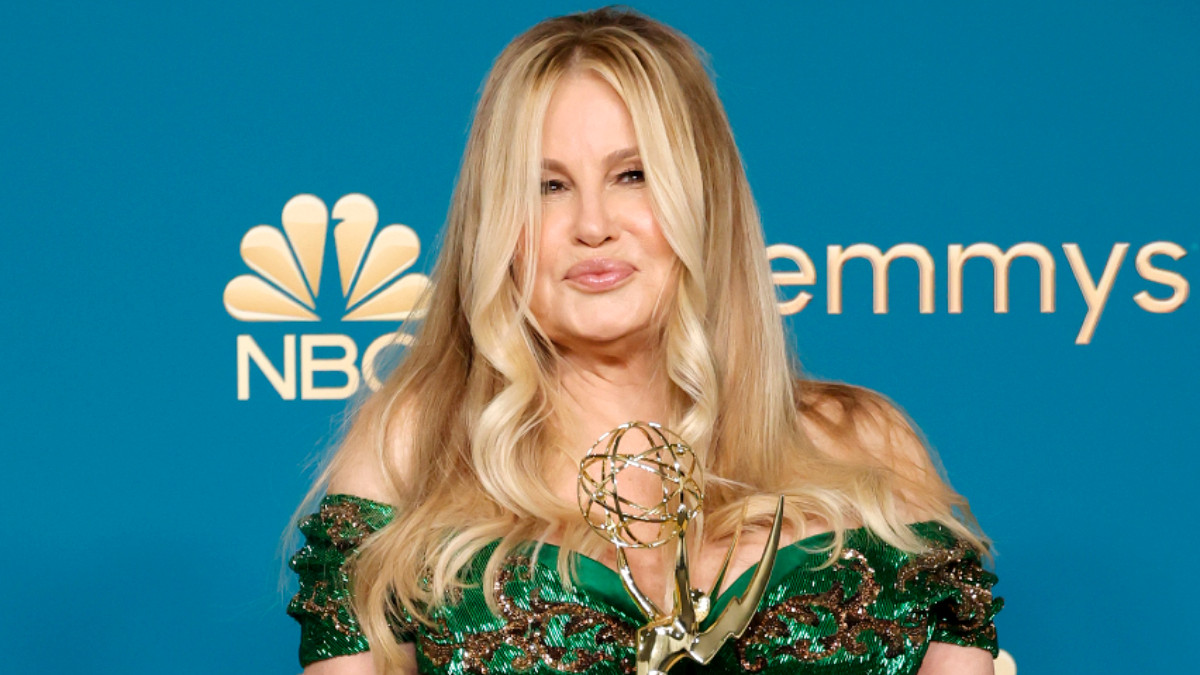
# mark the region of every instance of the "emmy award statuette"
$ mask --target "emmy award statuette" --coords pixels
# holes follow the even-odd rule
[[[686,543],[687,525],[703,507],[703,479],[694,452],[678,436],[656,423],[629,422],[605,434],[594,444],[580,464],[578,488],[579,506],[584,517],[595,532],[616,546],[617,567],[625,588],[649,620],[637,633],[637,675],[664,675],[670,667],[685,657],[707,665],[727,640],[741,636],[748,626],[765,591],[774,565],[781,531],[784,501],[781,495],[771,530],[761,560],[743,595],[732,600],[706,630],[699,628],[712,607],[713,596],[720,588],[738,540],[733,540],[711,589],[706,593],[690,585]],[[624,549],[658,547],[674,542],[676,547],[672,611],[663,612],[635,583]],[[644,471],[661,481],[661,497],[657,502],[644,504],[620,495],[621,474],[627,471]],[[621,452],[622,439],[631,432],[645,441],[636,452]]]

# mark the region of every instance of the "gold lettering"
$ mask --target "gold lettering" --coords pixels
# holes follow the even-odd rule
[[[948,248],[948,313],[961,313],[963,304],[962,271],[964,262],[971,258],[986,258],[992,262],[994,273],[994,312],[1007,314],[1009,307],[1009,289],[1008,278],[1010,265],[1014,258],[1021,256],[1033,258],[1037,261],[1040,275],[1040,311],[1044,313],[1053,312],[1055,307],[1055,262],[1051,253],[1042,245],[1030,242],[1021,242],[1004,252],[992,243],[975,243],[965,249],[959,244],[951,244]]]
[[[360,383],[360,375],[355,363],[358,353],[357,346],[349,336],[336,334],[301,335],[300,347],[301,355],[301,397],[305,400],[332,400],[349,398],[358,388]],[[313,382],[314,372],[341,372],[345,374],[347,381],[345,385],[338,387],[316,387]],[[315,347],[339,347],[344,351],[340,357],[327,359],[317,359],[313,353]]]
[[[828,310],[829,314],[840,314],[842,309],[842,267],[845,261],[854,258],[867,258],[871,263],[873,271],[873,311],[878,314],[888,312],[888,269],[894,258],[905,257],[917,262],[920,281],[919,312],[925,314],[934,312],[935,267],[932,257],[923,246],[907,243],[898,244],[890,248],[885,255],[874,245],[859,243],[842,250],[842,246],[830,245],[827,250],[827,274],[829,279],[827,288]]]
[[[251,335],[242,334],[237,336],[237,400],[248,400],[250,396],[249,377],[249,364],[251,359],[284,401],[296,399],[295,335],[284,335],[283,375],[274,366]]]
[[[810,286],[816,283],[816,271],[811,259],[803,249],[789,244],[777,244],[766,247],[768,260],[784,259],[793,262],[797,267],[798,271],[778,271],[772,270],[772,279],[775,287],[794,286]],[[802,311],[812,298],[812,294],[802,290],[795,297],[778,303],[780,314],[785,315],[791,315]]]
[[[1140,276],[1149,281],[1159,283],[1173,288],[1172,296],[1162,300],[1155,298],[1144,290],[1134,295],[1135,302],[1145,311],[1155,313],[1166,313],[1176,311],[1186,300],[1189,293],[1189,284],[1183,276],[1175,272],[1152,266],[1152,255],[1166,255],[1177,261],[1187,254],[1185,249],[1174,242],[1158,241],[1144,245],[1138,252],[1136,258],[1136,268]]]
[[[363,354],[361,368],[363,380],[372,391],[377,391],[382,386],[382,382],[378,377],[375,361],[382,350],[389,346],[394,344],[407,347],[413,344],[414,338],[411,334],[398,332],[385,334],[373,340]]]
[[[1084,321],[1075,341],[1076,344],[1089,344],[1112,289],[1120,266],[1129,247],[1129,243],[1115,243],[1103,271],[1099,284],[1095,284],[1079,247],[1076,243],[1064,243],[1062,245],[1088,308]]]

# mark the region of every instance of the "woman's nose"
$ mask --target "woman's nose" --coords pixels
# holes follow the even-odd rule
[[[575,239],[585,245],[593,248],[617,237],[618,228],[607,203],[603,189],[597,190],[581,191],[575,219]]]

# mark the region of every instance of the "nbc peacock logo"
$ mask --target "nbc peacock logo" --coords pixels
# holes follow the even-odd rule
[[[424,274],[406,273],[418,259],[421,245],[416,233],[406,225],[392,224],[379,228],[378,208],[366,194],[350,194],[338,199],[331,212],[321,199],[308,193],[290,198],[282,209],[281,228],[258,224],[244,234],[239,253],[252,274],[237,275],[224,287],[224,309],[236,320],[250,322],[319,322],[332,313],[343,322],[396,322],[422,318],[431,282]],[[249,400],[252,363],[282,399],[322,399],[345,399],[365,384],[375,390],[381,385],[374,362],[383,350],[394,345],[405,346],[411,343],[411,334],[390,331],[372,340],[359,358],[358,344],[351,336],[338,333],[289,333],[282,335],[281,361],[272,361],[253,334],[237,335],[237,399]],[[338,223],[331,228],[341,298],[322,297],[322,277],[325,265],[331,217]],[[334,373],[323,377],[341,379],[336,385],[317,383],[317,373]]]

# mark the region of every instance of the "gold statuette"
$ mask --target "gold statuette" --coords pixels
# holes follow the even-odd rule
[[[594,531],[617,547],[617,567],[625,588],[650,621],[637,631],[637,675],[664,675],[671,666],[686,657],[707,665],[727,640],[741,636],[748,626],[765,591],[773,569],[781,531],[784,500],[780,497],[770,535],[758,566],[743,595],[731,601],[706,631],[699,628],[712,606],[738,542],[735,537],[710,591],[706,593],[690,585],[686,541],[687,525],[700,511],[703,504],[703,478],[693,450],[673,433],[656,423],[629,422],[605,434],[593,445],[579,466],[578,498],[581,512]],[[673,542],[676,547],[674,574],[673,608],[665,613],[635,584],[624,550],[628,548],[654,548]],[[644,493],[645,479],[626,471],[645,471],[655,479],[650,485],[662,485],[650,499],[629,499],[634,490],[630,485],[641,485]],[[625,435],[633,433],[638,450],[624,453],[619,448]],[[621,495],[622,474],[626,483],[626,496]]]

